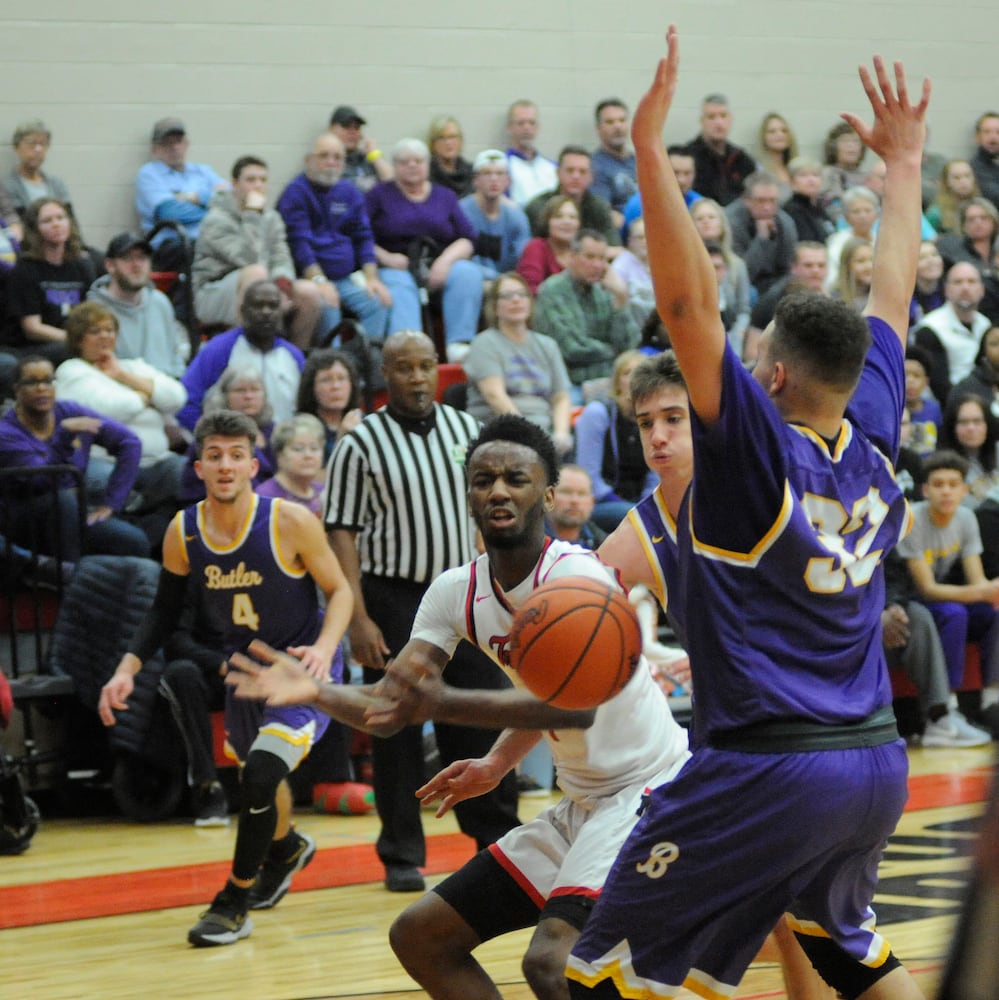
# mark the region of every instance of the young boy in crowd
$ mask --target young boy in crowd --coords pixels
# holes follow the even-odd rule
[[[967,461],[955,452],[944,450],[935,453],[924,462],[923,501],[913,506],[913,527],[908,536],[898,543],[897,551],[906,561],[920,600],[932,612],[945,654],[951,692],[946,720],[965,736],[983,735],[958,712],[955,692],[962,684],[965,666],[965,646],[969,641],[980,644],[983,683],[982,711],[999,701],[999,578],[987,579],[982,564],[982,542],[975,513],[961,503],[966,494]]]

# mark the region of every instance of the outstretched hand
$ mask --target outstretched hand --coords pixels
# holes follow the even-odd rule
[[[893,89],[883,58],[876,55],[873,60],[876,83],[866,65],[859,67],[859,74],[874,114],[874,123],[869,127],[857,116],[851,113],[844,113],[840,116],[857,132],[864,144],[887,163],[909,155],[920,158],[925,137],[925,116],[931,92],[931,83],[924,78],[920,102],[914,107],[910,101],[903,65],[899,60],[894,62],[895,85]]]
[[[653,83],[637,105],[632,126],[632,139],[636,148],[647,147],[662,148],[662,133],[676,92],[679,64],[679,40],[676,25],[670,24],[666,33],[667,56],[659,61]]]
[[[261,700],[272,706],[309,703],[315,701],[320,689],[320,683],[311,676],[301,662],[288,654],[279,652],[259,640],[253,640],[248,649],[252,657],[239,653],[231,654],[225,672],[225,683],[233,689],[238,698]]]
[[[497,787],[504,774],[497,774],[487,759],[467,759],[454,762],[431,778],[427,783],[415,792],[423,806],[439,801],[440,805],[435,815],[439,818],[446,814],[457,803],[485,794]]]

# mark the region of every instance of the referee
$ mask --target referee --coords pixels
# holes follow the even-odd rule
[[[421,332],[401,331],[386,339],[381,360],[388,393],[388,406],[366,417],[334,450],[328,470],[324,517],[331,545],[355,593],[355,607],[348,634],[353,658],[363,665],[366,683],[377,683],[386,662],[407,643],[419,603],[430,583],[441,573],[475,558],[475,529],[468,510],[464,460],[467,444],[478,434],[478,423],[472,416],[436,402],[437,360],[432,340]],[[385,888],[398,892],[422,891],[426,849],[416,791],[425,781],[421,726],[411,726],[389,739],[373,739],[375,800],[382,826],[376,847],[386,871]],[[492,793],[457,804],[455,811],[461,830],[475,839],[480,850],[518,824],[516,778],[511,772]],[[508,687],[508,681],[480,651],[463,641],[443,674],[445,681],[455,686],[478,689]],[[443,764],[486,754],[499,734],[495,731],[436,724],[436,737]]]

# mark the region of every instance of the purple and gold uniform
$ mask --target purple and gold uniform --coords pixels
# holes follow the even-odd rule
[[[214,546],[205,538],[204,501],[184,510],[174,523],[193,580],[224,643],[225,655],[244,650],[253,639],[260,639],[277,650],[315,643],[322,621],[316,585],[305,569],[285,565],[280,554],[278,523],[281,500],[254,496],[246,523],[236,539],[224,548]],[[262,740],[255,745],[283,757],[293,769],[325,731],[330,718],[310,706],[270,707],[261,702],[238,699],[227,686],[225,716],[227,740],[237,757],[244,761],[255,740]],[[342,671],[342,659],[338,650],[332,672]]]
[[[669,786],[657,790],[620,854],[567,968],[574,997],[606,980],[624,997],[672,997],[682,985],[707,998],[731,996],[767,933],[787,910],[797,933],[830,940],[862,964],[875,969],[888,960],[890,948],[877,932],[871,907],[880,856],[906,801],[907,756],[894,726],[880,627],[884,590],[881,560],[908,528],[908,509],[893,472],[904,396],[903,354],[896,334],[880,320],[869,319],[873,342],[860,383],[835,439],[827,442],[808,428],[787,423],[730,349],[725,350],[719,421],[707,428],[692,414],[694,476],[674,525],[656,492],[631,517],[661,584],[669,586],[670,610],[684,629],[695,677],[692,760]]]

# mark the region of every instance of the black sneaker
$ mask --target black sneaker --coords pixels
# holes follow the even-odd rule
[[[422,892],[425,888],[425,880],[417,867],[412,865],[396,864],[386,864],[385,869],[386,873],[384,885],[389,892]]]
[[[226,891],[222,890],[216,896],[209,909],[202,914],[199,920],[188,933],[188,942],[197,947],[228,945],[248,936],[252,930],[253,924],[246,911],[240,904],[235,902]]]
[[[196,789],[194,795],[194,809],[195,815],[194,824],[199,827],[222,826],[227,826],[229,822],[228,803],[224,790],[219,782],[216,781]]]
[[[249,908],[255,910],[271,908],[277,904],[289,890],[293,875],[301,870],[311,862],[316,851],[315,841],[309,835],[291,831],[297,842],[294,850],[286,860],[276,860],[269,856],[263,862],[256,881],[249,891]]]

